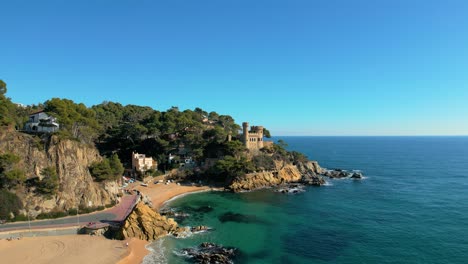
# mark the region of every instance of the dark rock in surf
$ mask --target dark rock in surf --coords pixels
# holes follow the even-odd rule
[[[214,244],[214,243],[205,242],[194,248],[185,248],[180,251],[181,254],[185,256],[190,260],[195,263],[207,264],[212,263],[229,264],[233,263],[233,259],[235,258],[238,253],[238,249],[231,247],[222,247],[224,246]]]

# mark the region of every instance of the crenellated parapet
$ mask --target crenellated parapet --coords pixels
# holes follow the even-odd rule
[[[245,122],[241,125],[243,125],[243,129],[242,142],[243,140],[245,146],[250,150],[256,150],[260,149],[264,147],[264,143],[263,138],[264,137],[263,130],[263,126],[252,126],[249,128],[249,122]]]

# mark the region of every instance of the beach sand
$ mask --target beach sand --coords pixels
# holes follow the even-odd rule
[[[128,255],[126,256],[117,263],[119,264],[132,264],[141,263],[143,259],[149,252],[145,247],[149,242],[135,238],[131,238],[130,240],[124,241],[124,244],[128,241]]]
[[[171,183],[167,184],[161,183],[159,184],[149,183],[147,187],[146,186],[136,185],[130,186],[129,188],[138,190],[144,195],[149,196],[153,204],[153,209],[157,210],[161,209],[165,202],[177,196],[184,194],[195,192],[211,190],[212,188],[205,186],[192,186],[178,185],[175,183]]]
[[[148,196],[153,204],[153,208],[157,210],[161,209],[165,202],[178,196],[185,194],[202,191],[206,191],[212,189],[207,186],[190,186],[178,185],[175,183],[166,184],[160,183],[161,184],[148,183],[148,186],[142,186],[136,183],[131,185],[126,189],[135,189],[140,191],[143,195]],[[148,255],[148,251],[145,247],[148,243],[147,241],[139,240],[134,238],[130,240],[129,245],[130,252],[129,255],[122,259],[118,264],[128,264],[141,263],[144,257]]]
[[[105,239],[104,237],[98,237],[86,235],[69,235],[65,236],[31,237],[25,237],[18,240],[8,241],[4,239],[0,240],[0,254],[2,263],[43,264],[54,264],[55,263],[60,264],[64,263],[73,264],[93,263],[98,264],[114,264],[130,253],[123,241]]]

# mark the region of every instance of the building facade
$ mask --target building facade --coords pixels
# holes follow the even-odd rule
[[[150,157],[146,157],[145,154],[141,154],[134,152],[132,152],[132,169],[135,171],[144,172],[150,169],[156,169],[157,167],[157,162]]]
[[[44,111],[40,111],[32,114],[29,117],[29,119],[25,125],[24,128],[25,131],[35,133],[51,133],[55,132],[59,130],[60,126],[56,121],[56,118],[53,117],[46,114]]]
[[[256,150],[260,149],[264,147],[264,143],[263,138],[264,137],[263,130],[263,126],[251,126],[249,130],[249,123],[247,122],[243,122],[243,131],[242,140],[245,146],[250,150]]]

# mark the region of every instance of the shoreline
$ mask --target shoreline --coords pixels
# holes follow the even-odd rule
[[[128,264],[141,263],[146,256],[152,253],[146,248],[151,242],[146,241],[133,238],[125,240],[112,240],[101,237],[73,234],[71,235],[62,235],[29,237],[25,236],[19,239],[15,239],[11,241],[4,239],[0,239],[0,255],[7,257],[3,260],[9,263],[46,264],[53,263],[66,263],[79,264],[84,263],[113,264]],[[219,189],[206,186],[190,186],[178,185],[174,183],[167,184],[157,184],[151,183],[148,187],[142,186],[132,186],[132,188],[139,190],[143,195],[148,196],[153,203],[153,208],[157,211],[170,202],[190,194],[210,191]],[[10,235],[16,237],[13,233],[7,231]],[[52,230],[56,230],[60,228],[52,228]],[[29,229],[24,231],[29,233]],[[23,253],[28,251],[28,255]],[[128,247],[125,245],[128,241]]]
[[[220,191],[220,189],[207,186],[193,186],[177,185],[176,183],[164,184],[156,184],[152,183],[147,186],[136,185],[130,186],[133,189],[140,191],[143,195],[148,196],[153,204],[153,209],[157,212],[166,206],[171,202],[188,195],[211,191]],[[132,244],[129,243],[129,253],[116,264],[128,264],[141,263],[145,257],[151,254],[151,251],[147,249],[147,246],[155,241],[151,242],[132,238],[133,240]]]
[[[132,238],[128,240],[124,240],[128,245],[127,252],[128,252],[126,256],[125,256],[116,263],[119,264],[127,264],[142,263],[144,257],[151,253],[147,248],[146,246],[150,244],[150,242],[148,241],[143,240],[135,238]]]
[[[215,191],[223,191],[219,188],[209,187],[209,189],[200,190],[188,192],[176,195],[167,200],[163,202],[159,208],[159,210],[164,209],[170,203],[180,198],[182,198],[189,195],[194,194],[206,192]]]

